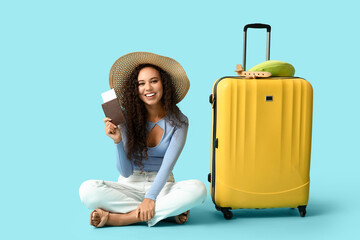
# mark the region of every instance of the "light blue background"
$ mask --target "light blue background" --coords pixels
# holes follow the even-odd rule
[[[0,224],[2,239],[141,239],[191,239],[202,236],[211,239],[237,238],[242,239],[354,239],[359,236],[360,197],[359,158],[359,50],[359,5],[354,1],[161,1],[13,1],[0,4],[1,35],[0,40],[1,159],[1,195]],[[190,119],[188,140],[174,171],[177,180],[196,178],[202,180],[208,188],[207,176],[210,166],[210,129],[211,109],[208,100],[214,80],[225,75],[234,75],[235,65],[242,62],[243,25],[255,22],[269,23],[272,27],[271,58],[292,63],[296,69],[296,74],[310,81],[314,89],[314,104],[310,199],[306,218],[299,217],[297,210],[283,209],[234,211],[234,219],[227,221],[216,211],[209,195],[205,204],[192,210],[189,222],[184,226],[162,223],[153,228],[140,225],[125,227],[96,229],[89,225],[89,210],[81,204],[78,194],[79,184],[88,179],[116,180],[118,175],[115,165],[114,146],[104,132],[100,93],[109,89],[108,80],[109,68],[120,55],[135,51],[148,51],[171,57],[179,61],[185,69],[191,81],[190,91],[179,107]],[[265,57],[265,30],[249,30],[248,67],[263,61]]]

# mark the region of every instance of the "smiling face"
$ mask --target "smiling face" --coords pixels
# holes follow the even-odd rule
[[[138,75],[138,91],[140,99],[145,103],[145,105],[151,106],[155,106],[156,105],[161,104],[161,99],[163,95],[163,87],[161,79],[160,74],[157,70],[151,67],[146,67],[142,69],[141,69]]]

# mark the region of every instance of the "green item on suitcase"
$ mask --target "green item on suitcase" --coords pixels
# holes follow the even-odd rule
[[[293,77],[295,72],[295,68],[289,63],[277,60],[269,60],[255,66],[248,70],[249,71],[258,71],[269,72],[271,73],[273,77]]]

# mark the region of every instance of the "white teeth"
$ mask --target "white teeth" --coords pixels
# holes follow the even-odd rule
[[[155,95],[155,93],[153,93],[149,94],[145,95],[145,96],[150,97]]]

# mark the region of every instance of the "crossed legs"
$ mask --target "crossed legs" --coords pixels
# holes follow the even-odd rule
[[[115,182],[111,182],[99,180],[88,180],[82,184],[79,191],[81,199],[85,206],[91,209],[100,209],[109,212],[105,225],[112,226],[120,226],[133,224],[141,221],[135,215],[135,210],[142,201],[145,195],[144,188],[144,183],[136,183],[142,187],[132,185],[130,187],[129,183]],[[164,219],[171,216],[175,216],[175,221],[181,224],[187,221],[189,212],[187,211],[191,208],[204,202],[206,197],[206,189],[203,183],[197,180],[190,180],[175,183],[167,182],[157,199],[154,218],[147,222],[149,227]],[[91,221],[95,226],[101,222],[103,216],[100,212],[95,210],[91,215]]]

